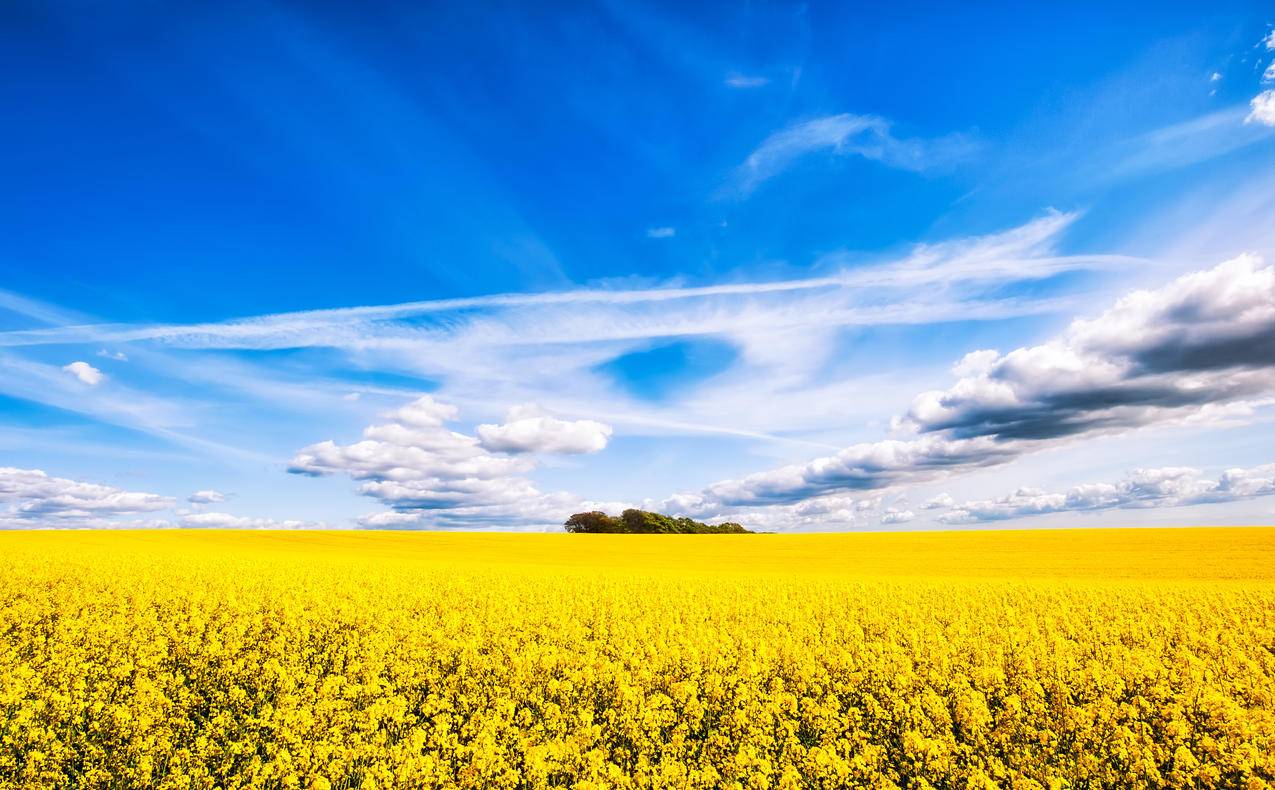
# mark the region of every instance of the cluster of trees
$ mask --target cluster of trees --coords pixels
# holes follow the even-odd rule
[[[752,532],[733,522],[726,522],[716,525],[710,525],[684,517],[676,518],[658,513],[628,508],[617,518],[600,511],[595,511],[573,514],[564,524],[566,531],[573,533],[665,534],[748,534]]]

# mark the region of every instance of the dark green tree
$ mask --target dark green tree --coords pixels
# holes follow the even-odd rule
[[[635,509],[627,509],[617,518],[598,511],[573,514],[564,524],[566,531],[573,533],[674,534],[751,534],[749,530],[734,522],[726,522],[716,525],[710,525],[685,517],[674,518],[663,514]]]
[[[592,511],[573,514],[564,524],[566,531],[573,533],[618,533],[626,531],[621,520],[610,516],[600,511]]]

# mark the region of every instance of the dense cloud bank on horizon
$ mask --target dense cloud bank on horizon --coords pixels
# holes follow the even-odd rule
[[[1005,463],[1017,457],[1018,451],[989,439],[947,440],[940,437],[925,437],[915,440],[888,440],[854,445],[832,456],[747,476],[741,479],[716,483],[698,494],[677,494],[664,501],[662,507],[675,512],[712,516],[727,508],[785,505],[842,492],[866,492],[936,479],[954,470],[966,470]]]
[[[1051,493],[1031,488],[1021,488],[1011,494],[996,499],[955,503],[937,519],[945,524],[962,524],[992,522],[1030,516],[1069,512],[1096,512],[1117,509],[1172,507],[1228,502],[1275,495],[1275,463],[1246,469],[1238,468],[1228,470],[1215,480],[1202,477],[1200,470],[1187,467],[1174,467],[1134,470],[1125,478],[1115,483],[1093,483],[1076,486],[1062,493]]]
[[[326,529],[330,526],[323,522],[238,516],[220,512],[193,512],[178,510],[170,514],[156,515],[174,508],[177,499],[152,493],[128,491],[110,486],[51,476],[42,470],[0,467],[0,516],[0,529],[161,529],[184,528],[225,529]],[[189,496],[188,501],[197,505],[225,501],[226,495],[206,488]]]
[[[322,529],[331,529],[328,523],[293,519],[276,520],[272,518],[250,517],[239,516],[220,512],[201,512],[185,514],[169,526],[191,529],[279,530]]]
[[[612,431],[609,425],[590,420],[568,421],[545,415],[528,406],[511,409],[507,423],[478,425],[476,437],[456,432],[444,426],[460,416],[457,408],[426,395],[387,415],[388,422],[366,427],[362,441],[342,446],[330,440],[305,447],[289,462],[290,473],[316,476],[343,473],[360,482],[357,491],[380,501],[391,509],[361,518],[361,526],[383,528],[480,526],[502,524],[515,527],[561,523],[568,513],[594,505],[568,493],[541,493],[525,475],[536,468],[535,454],[574,454],[596,452],[605,447]]]
[[[1045,343],[1004,353],[992,350],[972,351],[953,367],[958,380],[951,388],[922,393],[894,426],[916,437],[856,444],[834,455],[714,484],[699,492],[674,495],[661,504],[672,511],[699,517],[728,517],[740,508],[789,504],[844,492],[872,491],[928,481],[1002,463],[1070,439],[1245,411],[1275,392],[1275,269],[1252,255],[1243,255],[1208,270],[1184,275],[1160,288],[1129,293],[1096,319],[1076,319],[1062,335]]]

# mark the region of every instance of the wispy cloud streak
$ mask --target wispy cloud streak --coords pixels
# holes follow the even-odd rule
[[[890,122],[878,116],[843,113],[797,122],[770,135],[759,145],[735,171],[731,188],[739,197],[747,196],[765,182],[792,166],[798,159],[818,151],[827,151],[837,156],[854,155],[902,170],[920,171],[950,164],[968,155],[973,149],[972,143],[959,135],[931,140],[899,138],[893,134]]]
[[[530,294],[504,294],[277,314],[213,323],[141,326],[112,324],[61,327],[0,333],[0,346],[157,341],[187,348],[281,348],[326,345],[337,347],[393,346],[463,336],[475,342],[519,344],[728,333],[760,321],[796,326],[824,323],[835,325],[924,322],[926,314],[941,322],[969,306],[962,297],[918,309],[916,295],[867,294],[864,289],[893,290],[980,285],[1047,278],[1067,271],[1123,269],[1144,261],[1121,255],[1056,255],[1052,245],[1077,215],[1053,212],[1011,231],[961,241],[919,246],[901,260],[840,270],[825,276],[775,281],[625,290],[590,289]],[[969,314],[992,317],[1039,312],[1042,308],[1023,299],[979,303],[976,299]],[[605,308],[611,330],[600,332],[579,309]],[[813,313],[809,303],[759,302],[757,298],[801,296],[824,297]],[[710,308],[692,313],[680,305],[663,312],[651,311],[667,302],[701,301]],[[517,331],[503,332],[496,326],[503,311],[517,318]],[[392,324],[436,316],[435,325]],[[623,317],[614,314],[614,308],[633,308]],[[573,308],[569,313],[545,312],[554,308]]]

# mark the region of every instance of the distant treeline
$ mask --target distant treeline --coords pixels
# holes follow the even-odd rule
[[[573,514],[564,524],[566,531],[573,533],[663,534],[751,534],[751,531],[734,522],[726,522],[716,525],[705,524],[686,517],[674,518],[663,514],[635,509],[627,509],[617,518],[600,511],[595,511]]]

